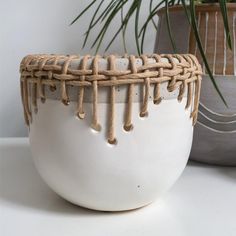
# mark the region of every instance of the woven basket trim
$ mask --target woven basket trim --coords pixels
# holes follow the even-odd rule
[[[98,95],[99,87],[107,87],[110,91],[110,100],[109,120],[107,137],[110,144],[118,143],[115,137],[115,99],[116,101],[115,90],[116,86],[127,86],[128,94],[125,116],[124,127],[125,131],[129,131],[133,128],[132,119],[132,108],[134,92],[134,86],[139,84],[143,86],[144,92],[143,100],[141,105],[140,116],[143,117],[148,116],[148,106],[150,90],[151,86],[154,86],[153,102],[158,105],[161,101],[161,94],[160,87],[162,83],[168,82],[167,90],[170,92],[179,89],[178,101],[181,102],[187,89],[187,98],[186,109],[192,107],[191,116],[193,120],[193,125],[196,123],[199,103],[202,69],[195,56],[189,54],[183,55],[168,55],[170,54],[160,55],[154,54],[149,56],[145,55],[138,57],[132,55],[124,57],[129,61],[129,68],[126,70],[117,70],[116,65],[116,59],[123,58],[112,55],[106,57],[102,57],[98,55],[92,57],[88,55],[81,57],[77,55],[30,55],[25,57],[22,61],[20,66],[21,80],[20,78],[22,100],[24,110],[25,120],[28,126],[32,121],[32,108],[36,114],[38,110],[37,101],[38,95],[44,103],[46,99],[45,92],[45,86],[49,86],[53,92],[59,84],[61,95],[62,104],[69,105],[69,97],[67,89],[68,86],[74,86],[78,87],[78,97],[76,114],[80,119],[84,119],[85,115],[83,107],[84,99],[85,87],[92,87],[92,100],[93,106],[91,127],[98,131],[102,130],[99,123],[98,110]],[[109,68],[106,70],[99,70],[99,60],[108,60]],[[142,60],[142,65],[137,67],[136,60]],[[88,69],[88,63],[89,59],[92,63],[92,67]],[[80,61],[78,68],[74,66],[79,59]]]

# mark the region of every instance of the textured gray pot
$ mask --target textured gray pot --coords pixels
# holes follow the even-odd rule
[[[232,33],[233,47],[233,53],[228,50],[224,39],[219,39],[222,34],[222,28],[219,24],[221,15],[219,14],[217,5],[208,5],[206,9],[195,9],[198,17],[197,21],[205,51],[208,57],[209,63],[219,87],[225,98],[228,104],[228,109],[223,103],[216,92],[208,76],[203,76],[198,122],[195,128],[193,144],[191,155],[191,159],[194,160],[212,164],[227,165],[236,166],[236,78],[235,74],[236,70],[235,42],[236,4],[228,4],[230,23],[230,29]],[[201,60],[199,53],[193,40],[191,31],[182,8],[176,7],[172,9],[170,7],[170,19],[173,33],[176,43],[178,53],[190,53],[194,54]],[[154,51],[158,53],[173,53],[171,43],[169,39],[164,11],[159,11],[159,19],[157,37]],[[205,69],[203,65],[203,70]]]
[[[236,86],[236,76],[214,76],[218,84],[227,101],[230,109],[226,108],[214,89],[208,76],[204,76],[202,83],[201,98],[201,104],[199,110],[197,125],[195,127],[193,145],[191,155],[191,159],[212,164],[229,165],[236,165],[236,111],[236,96],[235,92]]]

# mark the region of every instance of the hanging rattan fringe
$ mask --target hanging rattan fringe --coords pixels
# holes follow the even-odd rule
[[[105,86],[110,88],[110,102],[108,132],[107,136],[109,144],[115,144],[117,141],[115,137],[115,87],[121,85],[126,85],[128,89],[128,94],[124,125],[124,130],[129,131],[133,129],[132,119],[132,105],[133,93],[135,84],[142,84],[144,91],[143,100],[141,106],[140,117],[148,116],[148,102],[150,90],[150,86],[154,86],[153,103],[158,105],[161,101],[160,84],[168,81],[167,91],[172,92],[179,88],[178,101],[181,101],[187,88],[187,97],[186,110],[192,105],[191,119],[193,117],[193,125],[196,123],[197,117],[200,93],[202,69],[200,65],[195,57],[191,55],[159,55],[155,54],[150,56],[142,55],[141,57],[129,56],[129,69],[125,70],[116,70],[116,58],[113,54],[107,57],[109,69],[100,71],[98,65],[100,56],[91,57],[87,55],[82,58],[78,69],[74,69],[70,66],[73,61],[80,59],[78,55],[73,56],[55,55],[29,55],[22,60],[20,68],[21,78],[21,93],[24,110],[24,117],[28,126],[32,121],[32,107],[35,112],[38,112],[37,102],[37,98],[40,97],[42,102],[46,101],[45,92],[45,86],[49,86],[52,92],[56,89],[56,85],[60,84],[62,104],[69,105],[69,96],[67,90],[67,86],[78,86],[78,100],[77,104],[76,115],[82,120],[85,116],[83,107],[84,91],[84,87],[92,87],[93,95],[93,110],[91,127],[97,131],[101,130],[98,114],[98,93],[99,87]],[[139,58],[143,61],[142,66],[137,66],[135,60]],[[92,60],[92,68],[87,68],[88,58]],[[155,59],[155,63],[148,63],[149,58]],[[31,84],[31,89],[28,88]],[[29,92],[32,92],[30,97]],[[31,97],[31,104],[29,99]]]

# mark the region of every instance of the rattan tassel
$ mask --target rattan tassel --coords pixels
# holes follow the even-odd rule
[[[67,104],[68,106],[70,102],[69,99],[67,92],[66,84],[65,80],[62,80],[61,83],[61,100],[63,104],[67,106]]]
[[[132,102],[133,96],[134,85],[135,84],[131,83],[128,88],[128,96],[126,108],[125,117],[124,130],[127,131],[131,131],[133,129],[132,118],[132,108],[133,100]],[[137,73],[137,69],[135,65],[135,58],[132,54],[130,57],[130,63],[131,71],[134,75],[135,74]]]
[[[23,78],[23,99],[25,106],[25,110],[28,123],[31,123],[32,121],[32,116],[29,105],[29,99],[28,90],[29,92],[28,87],[28,82],[26,78]]]
[[[201,71],[201,66],[198,62],[195,56],[194,56],[190,54],[188,55],[192,60],[192,66],[194,63],[197,68],[197,70],[193,71],[192,72],[191,78],[193,79],[194,77],[197,78],[194,83],[195,83],[195,89],[194,104],[193,113],[192,111],[191,116],[193,119],[193,125],[195,125],[197,121],[198,113],[198,111],[200,96],[201,82],[202,78],[200,74],[199,74]]]
[[[37,86],[38,90],[38,93],[42,103],[45,103],[46,99],[45,92],[45,86],[42,82],[42,78],[40,78],[39,77]]]
[[[95,80],[92,83],[93,91],[93,107],[92,122],[91,126],[94,130],[99,131],[101,131],[101,126],[98,121],[98,89],[97,80]],[[98,62],[99,56],[95,56],[94,60],[93,61],[93,74],[95,79],[98,75]]]
[[[167,88],[169,92],[173,92],[176,88],[176,76],[172,76]],[[174,58],[170,55],[166,55],[166,57],[169,61],[172,67],[171,69],[174,70],[176,70],[176,64],[173,59]]]
[[[34,111],[34,112],[36,115],[38,111],[37,98],[37,83],[33,83],[32,85],[31,94],[32,100],[32,104]]]
[[[188,88],[187,92],[188,90],[187,97],[187,102],[185,108],[186,109],[187,109],[191,106],[192,102],[193,92],[193,83],[191,82],[189,83],[188,84]]]
[[[195,91],[194,102],[194,106],[193,110],[191,114],[191,118],[193,118],[193,125],[195,125],[197,121],[198,111],[199,102],[200,96],[201,80],[200,76],[198,76],[198,78],[195,82]]]
[[[40,75],[39,79],[37,87],[38,87],[38,93],[42,103],[45,103],[46,99],[45,92],[45,85],[43,83],[42,78]],[[39,70],[42,71],[44,67],[49,59],[50,58],[45,57],[47,58],[40,58],[39,65]]]
[[[78,87],[79,92],[78,93],[78,99],[76,112],[77,116],[79,119],[83,119],[85,118],[85,114],[83,106],[84,94],[84,86],[79,86],[81,87]],[[88,59],[89,55],[87,55],[83,57],[81,65],[81,70],[84,71],[86,70],[87,64]],[[81,75],[80,80],[81,82],[85,81],[85,75]]]
[[[26,111],[26,105],[24,99],[25,101],[24,96],[24,91],[25,89],[23,83],[24,78],[22,76],[20,82],[21,94],[21,98],[23,106],[24,116],[25,122],[29,127],[29,121]]]
[[[182,102],[183,97],[185,93],[186,88],[186,84],[184,80],[180,86],[179,93],[177,100],[180,102]]]
[[[144,90],[143,103],[141,107],[140,117],[143,117],[148,116],[148,102],[149,98],[150,84],[150,77],[149,79],[148,77],[144,79]],[[141,59],[142,57],[144,67],[147,66],[147,56],[143,56],[145,55],[141,56]],[[147,72],[150,70],[145,70],[145,72]]]
[[[160,104],[162,100],[161,95],[160,88],[161,90],[161,85],[160,83],[156,83],[154,89],[154,94],[153,98],[154,96],[153,100],[154,104],[158,105],[159,104]],[[157,63],[161,62],[161,57],[158,55],[153,55],[153,56]],[[161,66],[158,70],[159,74],[159,77],[162,78],[163,76],[163,69]]]
[[[159,104],[160,104],[162,100],[160,90],[161,86],[160,83],[158,83],[155,85],[154,92],[154,101],[153,99],[154,104],[158,105]]]
[[[69,97],[67,91],[66,81],[65,80],[61,80],[61,100],[64,105],[69,105],[70,102]],[[64,62],[62,69],[62,77],[64,74],[66,78],[67,71],[71,61],[75,56],[69,56],[68,60]]]
[[[111,86],[110,90],[110,107],[109,112],[108,129],[108,143],[112,144],[116,144],[117,142],[116,138],[115,137],[115,86]],[[115,66],[115,58],[113,55],[108,58],[110,66],[110,70],[114,71],[116,69]],[[114,81],[116,80],[116,76],[109,78]]]

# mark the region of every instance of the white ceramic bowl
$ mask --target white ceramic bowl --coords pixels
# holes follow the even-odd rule
[[[120,211],[138,208],[149,204],[161,196],[172,186],[185,168],[191,148],[193,131],[192,120],[190,116],[191,109],[185,109],[186,101],[186,93],[181,103],[176,100],[178,90],[172,93],[163,92],[163,101],[158,105],[153,104],[151,96],[148,105],[148,117],[139,117],[140,110],[139,93],[136,91],[132,112],[132,122],[135,128],[129,132],[123,130],[125,103],[122,98],[125,88],[121,87],[115,90],[119,101],[115,104],[116,112],[115,127],[116,137],[118,141],[116,145],[112,145],[107,142],[107,116],[109,105],[106,101],[101,102],[104,91],[100,92],[101,98],[98,105],[99,119],[102,129],[99,133],[90,128],[92,117],[92,102],[84,102],[85,120],[80,120],[75,116],[76,102],[72,100],[68,106],[64,105],[47,91],[46,96],[48,97],[45,103],[41,103],[38,98],[38,113],[33,115],[33,121],[30,125],[29,135],[31,148],[36,167],[43,179],[53,190],[64,198],[71,202],[87,208],[105,211]],[[119,59],[125,68],[129,65],[123,59]],[[166,90],[167,83],[163,83],[162,91]]]

